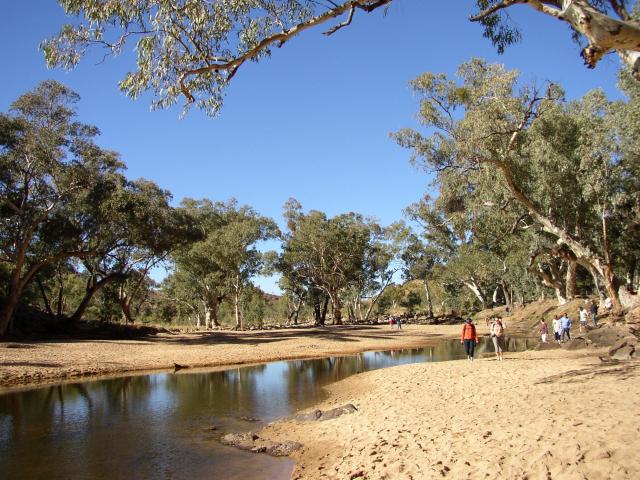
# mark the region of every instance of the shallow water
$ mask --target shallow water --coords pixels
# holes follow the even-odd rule
[[[0,471],[5,479],[240,479],[289,479],[293,465],[292,461],[248,453],[220,445],[218,441],[221,435],[230,431],[258,430],[264,423],[308,407],[324,399],[323,386],[357,373],[401,364],[452,360],[466,357],[457,340],[443,340],[434,345],[417,349],[371,352],[350,356],[282,362],[204,373],[165,373],[68,384],[0,395]],[[507,339],[507,351],[521,351],[532,347],[537,341],[523,338]],[[483,338],[477,350],[480,356],[493,354],[489,339]]]

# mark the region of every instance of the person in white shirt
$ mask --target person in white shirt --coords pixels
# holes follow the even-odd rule
[[[555,340],[559,343],[561,343],[561,333],[562,331],[561,322],[557,315],[554,315],[554,318],[552,322],[552,326]]]
[[[585,332],[587,323],[588,315],[587,311],[582,307],[579,307],[579,328],[580,333],[583,333],[583,328]]]

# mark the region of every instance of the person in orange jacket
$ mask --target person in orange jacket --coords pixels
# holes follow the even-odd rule
[[[473,361],[475,346],[478,342],[478,337],[475,326],[472,322],[472,318],[468,318],[465,323],[462,330],[461,338],[461,342],[464,346],[468,361]]]

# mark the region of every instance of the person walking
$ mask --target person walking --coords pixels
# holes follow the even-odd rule
[[[540,329],[541,339],[542,343],[547,343],[548,327],[544,319],[541,320]]]
[[[562,335],[562,339],[563,341],[567,340],[571,340],[570,332],[571,326],[571,320],[567,314],[565,313],[561,319]]]
[[[500,318],[496,318],[496,319],[492,326],[490,331],[491,337],[498,362],[503,360],[504,327],[503,323]]]
[[[561,322],[557,315],[556,316],[555,314],[552,322],[552,326],[554,334],[554,338],[557,343],[560,344],[561,342]]]
[[[402,328],[402,321],[401,317],[397,317],[396,321],[398,330],[401,330]]]
[[[581,306],[580,308],[579,306],[579,329],[580,333],[583,333],[583,328],[585,332],[586,331],[587,321],[587,317],[588,315],[586,310]]]
[[[598,307],[594,299],[591,302],[590,311],[592,319],[593,326],[596,327],[597,325],[597,319]]]
[[[467,355],[467,361],[473,361],[475,346],[478,342],[478,338],[475,325],[472,323],[472,319],[468,318],[465,323],[462,330],[461,337],[461,344],[464,344],[465,351]]]

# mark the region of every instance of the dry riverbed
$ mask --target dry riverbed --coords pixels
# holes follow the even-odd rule
[[[13,342],[0,344],[0,392],[47,383],[68,381],[87,376],[102,376],[173,368],[177,364],[192,368],[215,367],[280,360],[308,358],[358,353],[369,350],[382,350],[427,345],[441,339],[458,335],[460,327],[456,325],[428,326],[407,325],[400,331],[384,326],[330,326],[322,328],[307,328],[244,332],[220,331],[183,334],[162,334],[139,340],[102,340],[54,341],[19,343]]]

